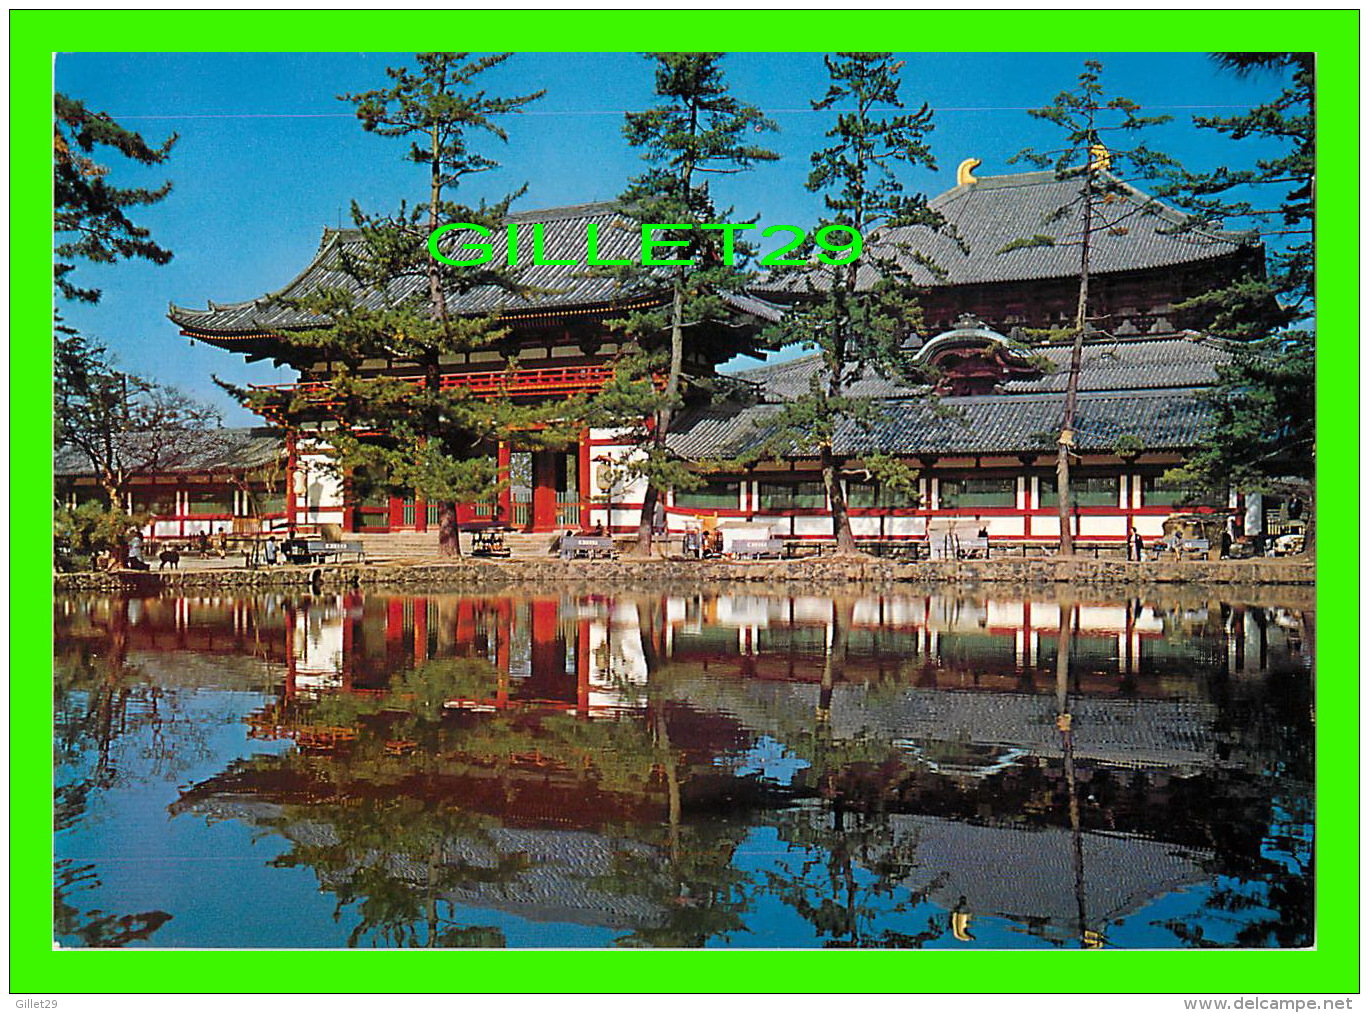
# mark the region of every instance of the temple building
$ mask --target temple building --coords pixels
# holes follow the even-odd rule
[[[1025,330],[1069,326],[1078,298],[1079,185],[1046,172],[974,177],[972,158],[960,167],[956,186],[932,201],[955,235],[895,229],[872,238],[868,250],[897,251],[924,289],[922,334],[910,334],[905,351],[914,365],[933,367],[939,379],[933,391],[868,375],[853,390],[885,401],[885,418],[871,430],[847,429],[839,437],[856,537],[869,544],[927,539],[941,532],[1047,546],[1059,540],[1054,468],[1068,373],[1068,344],[1025,345]],[[1184,216],[1122,183],[1104,199],[1091,247],[1090,328],[1080,380],[1070,515],[1080,544],[1120,544],[1133,524],[1147,540],[1159,536],[1165,516],[1199,501],[1162,479],[1201,439],[1208,417],[1200,397],[1231,353],[1221,343],[1185,329],[1173,305],[1263,264],[1263,250],[1254,234],[1184,229]],[[725,527],[766,526],[776,538],[820,541],[832,537],[828,505],[815,460],[797,452],[727,472],[719,464],[765,436],[767,420],[821,368],[815,355],[723,375],[718,368],[741,354],[763,359],[762,330],[802,296],[782,285],[763,282],[749,295],[727,297],[735,319],[690,335],[685,408],[670,429],[669,448],[708,474],[704,488],[666,497],[667,524],[676,533],[703,516]],[[585,227],[598,225],[602,258],[631,257],[640,238],[607,203],[515,214],[512,223],[545,223],[545,258],[577,261],[576,266],[535,266],[521,276],[527,295],[482,287],[448,301],[452,312],[471,315],[497,314],[508,335],[491,348],[443,358],[441,382],[489,395],[543,401],[598,390],[625,346],[606,322],[635,309],[665,304],[665,292],[625,296],[612,280],[583,268]],[[496,522],[529,533],[596,526],[622,534],[636,529],[645,487],[616,478],[617,466],[630,451],[616,431],[594,429],[567,451],[524,450],[514,438],[489,448],[507,479],[491,501],[458,506],[463,524]],[[303,360],[279,336],[312,323],[291,300],[348,280],[338,269],[340,254],[360,239],[356,231],[327,229],[313,260],[278,292],[246,302],[171,309],[169,316],[185,336],[257,359],[295,367],[305,390],[328,380],[333,364]],[[325,465],[327,445],[303,437],[292,440],[282,524],[335,524],[348,531],[425,531],[437,527],[437,506],[399,496],[363,499]],[[920,473],[916,495],[882,489],[860,468],[860,457],[873,451],[902,457]],[[368,360],[362,374],[420,377],[414,362]],[[1258,497],[1251,497],[1246,530],[1264,532]],[[1247,506],[1235,498],[1201,505],[1222,510]],[[1056,242],[1014,243],[1045,234]]]
[[[287,463],[285,439],[275,429],[262,427],[197,430],[192,440],[164,434],[124,434],[112,449],[115,461],[127,475],[121,506],[131,513],[150,517],[143,533],[150,538],[182,540],[221,533],[251,533],[285,523]],[[69,444],[58,448],[54,460],[55,497],[57,502],[72,509],[87,501],[104,501],[107,496],[87,457]]]
[[[625,294],[612,277],[592,275],[584,266],[538,265],[520,271],[518,281],[530,294],[517,296],[491,284],[447,299],[452,314],[478,316],[497,313],[508,334],[492,347],[442,357],[442,385],[467,388],[484,397],[541,402],[599,390],[613,375],[615,358],[626,348],[605,321],[669,303],[669,292]],[[495,517],[518,530],[546,532],[592,525],[596,505],[607,500],[600,470],[630,451],[611,430],[584,431],[577,446],[561,451],[523,449],[512,439],[490,448],[508,481],[490,502],[457,505],[459,523],[490,523]],[[329,361],[302,360],[278,335],[319,323],[290,301],[323,289],[354,286],[338,266],[342,254],[360,242],[359,231],[326,229],[316,255],[296,279],[272,295],[242,303],[191,310],[172,306],[169,316],[187,337],[243,354],[250,361],[269,359],[300,371],[299,389],[320,389],[335,369]],[[436,529],[438,506],[403,497],[355,498],[326,464],[327,446],[298,440],[290,448],[291,490],[285,512],[290,524],[336,524],[351,532]],[[604,260],[633,257],[642,241],[640,228],[617,213],[613,204],[589,204],[512,215],[511,224],[544,223],[542,259],[583,262],[587,227],[598,228],[598,253]],[[758,329],[779,319],[777,307],[743,295],[724,297],[736,317],[732,324],[692,328],[685,363],[687,397],[707,401],[711,393],[699,385],[718,382],[717,366],[739,354],[761,357]],[[392,360],[369,360],[360,375],[421,378],[419,364]],[[398,289],[389,294],[400,300],[409,293]]]

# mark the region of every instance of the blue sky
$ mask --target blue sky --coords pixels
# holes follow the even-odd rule
[[[406,63],[411,54],[152,54],[59,54],[55,86],[157,142],[173,131],[180,135],[169,163],[152,171],[124,162],[113,164],[113,180],[125,186],[173,180],[174,190],[164,203],[135,214],[176,257],[163,268],[140,262],[77,269],[76,281],[104,289],[98,306],[62,305],[68,321],[114,350],[122,367],[178,386],[221,408],[229,425],[255,422],[210,382],[211,373],[240,382],[281,382],[292,375],[183,338],[165,316],[170,302],[193,307],[252,298],[284,286],[310,260],[324,227],[348,223],[347,209],[353,198],[372,211],[424,197],[424,170],[402,160],[408,144],[364,132],[338,94],[384,87],[386,67]],[[932,105],[936,125],[930,139],[940,170],[910,172],[907,188],[933,195],[954,185],[955,166],[965,157],[981,157],[980,176],[1022,170],[1007,160],[1024,146],[1052,147],[1051,129],[1026,114],[1073,84],[1086,57],[1103,60],[1107,92],[1135,99],[1150,113],[1169,113],[1175,121],[1147,135],[1152,144],[1194,168],[1247,164],[1264,151],[1191,126],[1192,115],[1231,113],[1266,100],[1280,83],[1266,76],[1243,81],[1216,69],[1204,54],[931,54],[904,55],[904,103]],[[492,95],[547,90],[546,97],[506,123],[510,142],[481,142],[503,168],[473,178],[457,197],[472,203],[528,184],[519,211],[612,198],[642,163],[621,137],[623,113],[653,104],[651,66],[640,54],[540,54],[518,54],[482,80]],[[808,108],[827,88],[821,54],[737,54],[729,55],[724,66],[737,96],[762,108],[781,128],[762,141],[782,155],[781,161],[714,181],[715,192],[743,218],[760,215],[761,225],[806,224],[820,213],[820,199],[804,189],[809,157],[835,114]]]

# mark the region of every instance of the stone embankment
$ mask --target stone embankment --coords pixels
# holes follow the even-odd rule
[[[154,572],[66,573],[54,576],[57,591],[131,592],[153,594],[166,590],[374,587],[469,587],[561,582],[600,585],[687,585],[738,582],[815,585],[916,583],[920,585],[1006,583],[1017,585],[1259,585],[1314,585],[1316,567],[1309,561],[1282,559],[1171,562],[1076,559],[1044,559],[898,562],[863,556],[827,556],[800,560],[752,561],[622,560],[565,561],[558,559],[462,560],[407,564],[348,564],[313,566],[283,566],[270,569],[227,568]]]

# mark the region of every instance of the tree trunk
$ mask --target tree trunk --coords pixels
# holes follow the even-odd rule
[[[831,506],[831,512],[836,551],[840,554],[854,553],[856,548],[846,501],[841,485],[837,462],[829,446],[823,446],[820,451],[820,464],[824,483]]]
[[[1057,472],[1058,511],[1060,527],[1060,556],[1074,555],[1074,545],[1070,513],[1071,492],[1070,485],[1070,444],[1064,443],[1066,430],[1073,436],[1082,358],[1082,349],[1087,326],[1089,293],[1090,241],[1093,217],[1092,162],[1090,162],[1085,194],[1083,235],[1081,247],[1081,269],[1075,330],[1062,424],[1061,440],[1058,445]]]
[[[457,520],[455,503],[444,502],[439,505],[439,550],[442,555],[459,557],[462,555],[460,543],[460,531]]]
[[[656,507],[660,500],[659,490],[652,484],[648,482],[644,495],[636,541],[633,554],[645,558],[650,557],[652,553],[653,520]]]
[[[1060,634],[1058,639],[1056,679],[1057,730],[1060,734],[1067,795],[1067,806],[1072,838],[1072,861],[1077,922],[1076,935],[1082,945],[1088,945],[1081,819],[1073,737],[1073,717],[1069,708],[1069,677],[1071,646],[1074,634],[1073,625],[1074,608],[1061,603],[1059,607]]]
[[[1307,559],[1315,560],[1316,548],[1316,517],[1315,480],[1307,484],[1306,493],[1307,502],[1305,507],[1306,515],[1304,534],[1303,554]]]
[[[843,598],[832,601],[832,636],[822,673],[816,715],[820,732],[830,733],[831,704],[836,682],[844,679],[849,647],[849,632],[853,623],[854,599]]]
[[[655,416],[652,438],[653,452],[659,455],[663,454],[673,415],[673,407],[681,385],[683,362],[683,280],[681,270],[677,269],[673,292],[671,324],[671,352],[669,372],[663,394],[664,404]],[[655,510],[664,493],[649,480],[643,502],[634,554],[644,558],[652,555],[652,536]]]

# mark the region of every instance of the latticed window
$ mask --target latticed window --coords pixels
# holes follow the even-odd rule
[[[135,488],[132,492],[132,504],[135,512],[151,514],[160,517],[176,516],[177,508],[175,490],[170,488]]]
[[[285,495],[283,491],[260,490],[252,490],[251,495],[256,510],[259,515],[282,514],[286,511]]]
[[[1074,506],[1085,507],[1117,507],[1119,503],[1119,476],[1071,476],[1071,497]],[[1058,507],[1057,477],[1052,475],[1040,477],[1039,483],[1041,507]]]
[[[821,481],[806,481],[802,482],[759,482],[760,508],[766,510],[805,509],[823,509],[826,505],[826,497],[824,485]]]
[[[1208,504],[1213,497],[1205,494],[1201,487],[1189,482],[1169,480],[1165,480],[1163,475],[1151,474],[1142,476],[1142,506],[1175,506],[1191,504]]]
[[[231,515],[233,511],[233,494],[230,488],[191,488],[187,495],[187,514],[192,515]]]
[[[971,507],[1013,507],[1016,503],[1016,479],[1011,476],[998,477],[978,477],[946,478],[940,479],[940,508],[945,509],[955,509]]]
[[[878,482],[860,481],[852,481],[847,483],[847,504],[853,508],[902,507],[917,507],[919,497],[916,489],[906,490],[896,489]]]
[[[674,498],[675,507],[691,509],[740,509],[740,482],[710,482],[697,489],[676,491]]]

